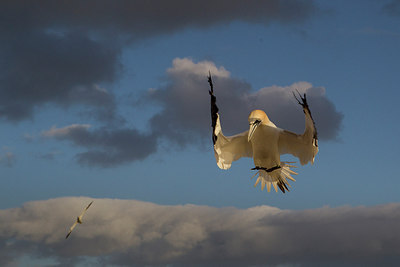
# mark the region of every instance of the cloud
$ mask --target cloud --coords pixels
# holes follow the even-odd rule
[[[374,266],[378,265],[393,266],[399,261],[400,234],[398,222],[400,218],[400,204],[396,203],[370,207],[342,207],[334,208],[326,207],[310,210],[284,210],[267,206],[260,206],[244,209],[188,205],[166,206],[133,200],[103,199],[95,199],[93,204],[84,217],[84,223],[76,228],[69,239],[65,241],[65,235],[76,217],[91,199],[82,197],[71,197],[24,203],[22,207],[0,210],[0,242],[3,246],[2,264],[6,264],[25,254],[40,258],[53,258],[61,264],[82,261],[82,256],[97,257],[105,265],[127,265],[134,266],[171,264],[175,266],[185,266],[189,265],[208,266],[292,265],[319,266],[329,264],[345,266]]]
[[[91,125],[85,124],[73,124],[62,128],[58,128],[54,126],[50,129],[41,133],[41,136],[45,138],[52,138],[63,141],[68,141],[79,147],[83,147],[89,150],[77,154],[77,161],[82,165],[92,166],[111,167],[116,165],[143,159],[156,151],[157,141],[153,136],[140,133],[134,129],[122,128],[110,129],[103,127],[91,130]]]
[[[175,58],[166,73],[166,85],[158,89],[152,89],[138,102],[148,104],[158,105],[162,111],[150,118],[149,123],[150,128],[148,133],[140,133],[137,129],[122,127],[100,127],[93,130],[89,124],[74,124],[60,128],[54,127],[43,132],[40,136],[60,140],[67,140],[79,147],[83,147],[89,150],[77,155],[78,162],[84,165],[109,167],[144,159],[157,151],[160,140],[184,146],[203,143],[210,138],[211,128],[207,77],[209,70],[213,76],[217,100],[220,110],[222,127],[226,135],[231,135],[247,130],[248,125],[247,118],[252,109],[264,109],[270,117],[279,127],[301,133],[304,129],[304,116],[302,109],[293,96],[293,91],[306,92],[319,134],[319,138],[323,140],[334,140],[338,138],[343,116],[325,95],[325,87],[314,87],[310,82],[298,82],[288,86],[268,86],[254,91],[247,82],[232,77],[229,71],[222,66],[218,67],[211,61],[201,61],[197,63],[188,58]]]
[[[0,82],[0,113],[2,117],[12,121],[16,121],[32,117],[35,108],[40,107],[47,103],[53,103],[65,108],[74,105],[88,106],[103,114],[109,114],[103,118],[113,120],[116,106],[114,95],[100,88],[99,84],[114,82],[120,67],[117,60],[121,51],[103,45],[78,32],[72,32],[60,35],[40,31],[36,32],[12,32],[8,35],[0,37],[1,58],[5,59],[0,62],[1,77]]]
[[[359,31],[358,32],[362,34],[376,36],[386,36],[399,37],[400,35],[400,33],[399,32],[382,29],[370,27],[365,27],[367,28],[364,28]]]
[[[61,155],[63,153],[59,151],[51,151],[46,153],[42,153],[38,155],[37,154],[37,158],[48,160],[55,160],[57,156]]]
[[[391,1],[384,5],[382,9],[386,13],[393,16],[400,16],[400,1],[398,0],[391,0]]]
[[[188,27],[204,28],[237,20],[252,23],[267,24],[273,22],[297,24],[311,17],[318,10],[313,1],[303,1],[271,0],[262,2],[232,1],[183,1],[179,0],[167,1],[160,0],[148,1],[126,1],[112,2],[103,0],[97,1],[64,1],[56,4],[51,1],[31,2],[33,1],[1,1],[0,8],[1,25],[0,48],[0,116],[11,121],[19,121],[32,117],[36,109],[50,103],[65,107],[77,105],[89,106],[92,110],[88,113],[104,121],[121,120],[116,114],[114,93],[98,89],[100,85],[109,85],[119,78],[122,68],[120,58],[122,49],[131,43],[147,38],[178,31]]]
[[[238,0],[224,0],[216,2],[209,0],[197,0],[189,2],[178,0],[173,0],[166,2],[162,0],[154,0],[150,1],[142,0],[133,2],[125,0],[117,3],[104,0],[96,1],[71,1],[55,4],[51,1],[42,1],[39,5],[26,0],[24,1],[4,1],[1,14],[6,23],[13,24],[17,30],[46,28],[57,29],[79,28],[83,30],[91,30],[95,32],[97,39],[106,34],[131,35],[130,38],[143,38],[143,36],[152,36],[164,33],[170,33],[188,27],[207,27],[212,25],[230,22],[235,20],[256,23],[267,24],[273,22],[297,24],[315,15],[319,10],[314,1],[294,0],[269,0],[257,3]]]
[[[14,153],[10,151],[8,151],[7,148],[3,148],[3,150],[6,150],[3,154],[0,154],[0,164],[7,167],[11,167],[15,164],[16,160],[16,157]]]
[[[276,124],[280,127],[300,133],[304,130],[304,117],[301,106],[297,104],[292,92],[297,90],[307,94],[309,104],[319,132],[320,139],[327,140],[337,139],[340,131],[343,115],[337,111],[333,103],[327,98],[324,87],[316,87],[308,82],[299,82],[286,86],[268,86],[254,91],[249,83],[232,77],[225,68],[215,66],[214,62],[204,61],[196,63],[187,58],[178,58],[173,61],[173,66],[167,70],[167,85],[157,90],[151,90],[148,97],[162,106],[163,110],[152,118],[150,123],[155,134],[176,142],[180,144],[193,143],[199,139],[210,136],[210,117],[209,104],[208,86],[206,78],[210,69],[213,76],[216,98],[220,109],[221,123],[225,134],[230,135],[247,130],[248,126],[247,118],[252,109],[263,109]]]

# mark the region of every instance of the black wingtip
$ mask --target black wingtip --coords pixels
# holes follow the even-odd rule
[[[318,137],[317,130],[315,126],[315,122],[312,116],[311,111],[308,104],[306,96],[306,93],[303,94],[303,97],[300,92],[296,89],[296,91],[300,99],[298,99],[295,93],[296,92],[292,92],[294,97],[298,103],[299,104],[302,106],[304,114],[305,112],[306,114],[306,110],[307,110],[309,114],[314,125],[315,132],[313,137],[315,141],[317,148],[318,146],[318,141],[317,143]]]
[[[94,201],[91,201],[86,208],[86,210],[91,206]]]
[[[292,92],[294,97],[298,103],[299,104],[304,108],[308,108],[307,98],[306,97],[306,93],[303,94],[303,97],[300,93],[296,88],[296,91],[300,99],[299,100],[294,92]]]
[[[212,95],[213,95],[213,83],[211,73],[209,70],[209,74],[207,78],[208,78],[208,82],[210,86],[209,94]]]
[[[209,95],[210,93],[211,99],[211,109],[212,131],[213,129],[212,136],[213,144],[215,144],[217,140],[217,136],[215,134],[215,129],[217,121],[218,116],[218,112],[219,110],[216,104],[216,98],[213,93],[214,92],[213,87],[213,83],[211,73],[209,70],[208,82],[210,86]]]

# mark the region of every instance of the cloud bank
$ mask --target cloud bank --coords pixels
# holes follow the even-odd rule
[[[0,210],[0,243],[3,247],[0,259],[2,265],[13,262],[22,255],[29,255],[39,258],[53,258],[62,265],[72,264],[83,260],[83,256],[94,257],[104,265],[154,266],[172,264],[172,266],[244,266],[259,265],[274,266],[280,264],[314,266],[328,265],[355,266],[374,266],[378,265],[393,266],[400,260],[398,252],[400,248],[400,204],[396,203],[370,207],[344,207],[332,208],[326,207],[310,210],[284,210],[267,206],[260,206],[244,209],[189,205],[165,206],[133,200],[103,199],[92,199],[81,197],[71,197],[24,203],[22,207]],[[78,226],[67,241],[65,235],[76,217],[91,200],[95,201],[84,217],[84,223]]]
[[[34,116],[34,111],[48,103],[63,107],[82,105],[91,108],[91,114],[102,120],[114,120],[116,115],[115,98],[112,92],[98,90],[99,86],[109,85],[118,79],[122,69],[120,56],[123,48],[132,43],[151,37],[172,33],[190,27],[204,28],[234,21],[242,21],[251,23],[266,24],[274,22],[286,24],[302,22],[313,16],[318,10],[313,1],[270,0],[261,2],[233,1],[224,0],[218,2],[207,0],[187,2],[179,0],[165,1],[161,0],[145,1],[124,1],[112,2],[103,0],[73,1],[22,1],[5,0],[0,2],[1,32],[0,43],[0,117],[12,121],[20,121]]]

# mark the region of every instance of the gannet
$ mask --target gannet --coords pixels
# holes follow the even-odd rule
[[[278,187],[284,194],[290,185],[286,179],[295,180],[290,174],[298,174],[289,168],[294,167],[291,162],[280,161],[280,155],[285,154],[291,154],[299,159],[301,166],[309,162],[314,163],[315,156],[318,152],[318,144],[317,131],[307,101],[305,92],[302,96],[297,90],[300,100],[293,94],[298,103],[302,106],[305,117],[305,130],[303,134],[297,134],[280,128],[270,121],[266,113],[261,110],[253,110],[248,117],[249,126],[249,130],[233,136],[224,136],[222,132],[216,99],[214,95],[211,74],[209,74],[208,81],[211,88],[209,91],[211,98],[212,138],[214,146],[214,153],[218,167],[222,169],[230,169],[232,162],[244,157],[252,157],[255,165],[251,170],[257,170],[252,178],[259,175],[254,185],[256,187],[261,181],[261,191],[266,187],[269,193],[272,185],[277,193]]]
[[[77,218],[73,225],[71,226],[69,231],[67,235],[66,236],[66,240],[69,237],[73,230],[79,222],[79,224],[82,224],[82,220],[83,216],[90,206],[92,205],[93,201],[91,201],[88,205]]]

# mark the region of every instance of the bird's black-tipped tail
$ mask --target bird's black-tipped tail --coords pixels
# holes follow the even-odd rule
[[[213,83],[210,71],[209,73],[208,80],[210,87],[209,93],[211,97],[211,114],[212,126],[212,136],[213,144],[215,144],[217,140],[217,136],[215,134],[215,129],[218,117],[218,112],[219,110],[216,104],[216,98],[214,94],[213,93]]]
[[[293,162],[281,162],[280,168],[274,167],[269,169],[261,167],[256,167],[251,170],[258,170],[252,178],[258,175],[257,179],[254,185],[256,187],[261,182],[261,190],[264,190],[265,187],[267,187],[267,192],[271,191],[271,184],[277,193],[278,192],[278,188],[284,193],[289,190],[290,185],[288,180],[295,181],[292,175],[296,175],[298,174],[289,168],[297,167],[290,164]]]

